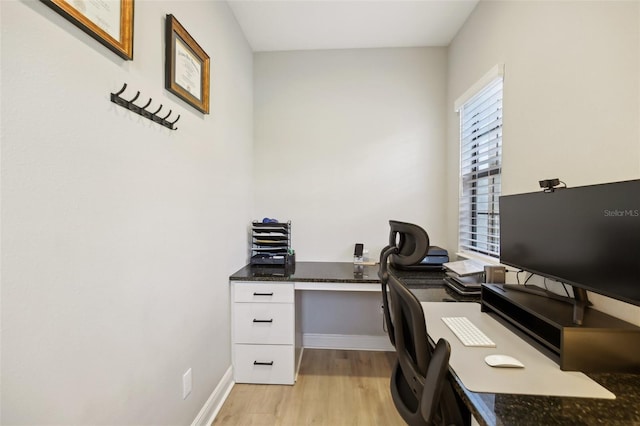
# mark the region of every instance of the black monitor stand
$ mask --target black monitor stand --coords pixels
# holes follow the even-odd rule
[[[594,309],[584,309],[584,295],[580,289],[576,290],[577,299],[571,304],[559,297],[541,297],[532,293],[536,291],[520,291],[524,286],[519,285],[506,287],[502,284],[482,284],[481,310],[493,315],[509,327],[513,327],[551,352],[549,356],[558,363],[562,370],[590,372],[624,372],[640,374],[640,359],[637,355],[640,351],[640,327]],[[576,325],[576,319],[580,319],[582,314],[583,325]]]
[[[586,290],[575,286],[572,286],[574,297],[563,296],[552,292],[546,289],[534,285],[504,284],[503,288],[511,290],[523,292],[540,296],[546,297],[573,305],[573,323],[577,325],[583,325],[585,308],[591,305]]]

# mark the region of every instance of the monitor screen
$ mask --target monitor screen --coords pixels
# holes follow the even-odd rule
[[[539,192],[504,196],[500,197],[500,260],[504,264],[640,306],[640,180],[628,181],[572,188],[561,188],[551,192]]]

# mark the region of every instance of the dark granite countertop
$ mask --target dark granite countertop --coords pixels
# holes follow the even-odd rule
[[[524,395],[504,394],[476,393],[467,390],[456,377],[453,385],[482,425],[503,425],[507,426],[544,425],[596,425],[621,426],[640,425],[640,375],[619,373],[591,373],[587,375],[615,394],[615,400]]]
[[[293,267],[275,266],[262,266],[248,265],[238,271],[230,276],[230,280],[249,281],[273,281],[314,282],[366,283],[379,283],[378,272],[378,265],[372,266],[356,266],[352,263],[344,262],[296,262]]]
[[[555,425],[598,425],[617,426],[640,425],[640,374],[604,373],[590,373],[589,376],[616,395],[615,400],[481,393],[471,392],[464,387],[458,378],[454,376],[454,387],[481,424],[494,426]],[[282,267],[267,266],[263,267],[247,266],[239,270],[230,277],[230,281],[269,281],[367,283],[379,283],[378,272],[378,265],[357,267],[348,262],[297,262],[294,270],[286,270]],[[444,271],[407,271],[390,268],[390,271],[412,290],[421,301],[479,301],[477,296],[465,297],[458,294],[444,285]]]
[[[265,266],[247,265],[229,277],[231,280],[268,281],[326,282],[359,283],[380,283],[378,275],[379,265],[355,265],[350,262],[297,262],[292,267],[278,266]],[[426,284],[436,284],[441,285],[445,274],[442,270],[400,270],[390,267],[390,269],[397,277],[417,285]]]
[[[247,265],[229,277],[231,281],[300,282],[365,283],[380,283],[378,275],[379,265],[355,265],[349,262],[297,262],[293,268],[286,268],[282,266],[263,266]],[[400,270],[390,267],[389,270],[414,292],[420,301],[479,301],[479,296],[463,296],[445,286],[443,281],[445,274],[442,270]]]

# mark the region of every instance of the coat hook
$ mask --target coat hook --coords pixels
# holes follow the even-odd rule
[[[152,98],[150,98],[148,102],[142,107],[141,108],[140,114],[144,116],[146,118],[150,119],[152,114],[151,112],[146,110],[147,107],[151,104],[152,100]]]
[[[171,122],[167,121],[167,118],[171,115],[172,111],[171,109],[168,114],[164,117],[163,116],[162,122],[161,124],[166,127],[170,129],[173,129],[173,127]]]
[[[111,93],[111,101],[121,106],[128,108],[128,101],[124,99],[119,96],[122,92],[123,93],[127,86],[125,82],[121,90],[116,93]]]
[[[129,101],[129,103],[133,103],[136,99],[137,100],[140,95],[140,91],[138,91],[134,98]]]
[[[142,114],[142,109],[146,107],[149,105],[150,101],[145,105],[145,107],[141,107],[137,105],[134,104],[134,101],[139,97],[140,93],[139,90],[138,92],[134,98],[130,101],[129,102],[129,109],[139,114]]]
[[[152,98],[150,98],[148,102],[142,107],[140,108],[143,110],[144,110],[151,104],[152,100]]]
[[[159,108],[153,114],[151,118],[154,122],[161,124],[162,124],[163,120],[162,118],[157,115],[163,107],[162,103]]]
[[[163,108],[163,104],[160,105],[154,113],[146,109],[152,104],[153,99],[149,98],[145,105],[141,107],[133,103],[140,97],[140,92],[139,90],[131,100],[127,100],[119,96],[127,89],[127,83],[124,83],[121,89],[115,93],[111,93],[111,101],[127,109],[168,128],[174,130],[178,130],[173,126],[180,118],[180,114],[172,123],[166,120],[172,113],[172,109],[163,117],[157,116]]]
[[[127,82],[126,84],[125,82],[121,90],[114,94],[116,96],[118,96],[124,92],[127,86]]]
[[[172,122],[168,122],[167,120],[167,122],[170,126],[168,127],[174,130],[177,130],[177,126],[176,128],[173,127],[178,120],[180,119],[181,115],[177,115],[179,116]]]

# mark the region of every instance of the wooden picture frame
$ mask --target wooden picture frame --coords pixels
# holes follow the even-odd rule
[[[108,0],[99,2],[63,0],[40,0],[45,4],[60,14],[89,35],[124,59],[133,60],[133,30],[134,0]]]
[[[173,15],[169,14],[166,17],[165,30],[166,51],[165,56],[165,88],[204,114],[209,114],[210,68],[210,58]]]

